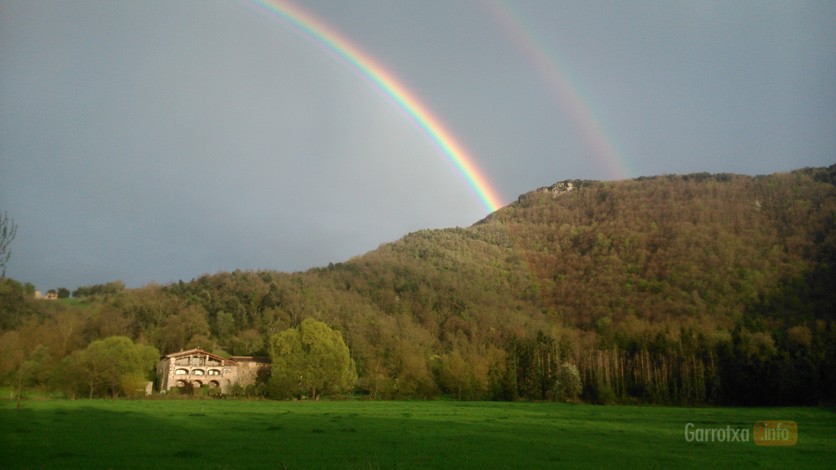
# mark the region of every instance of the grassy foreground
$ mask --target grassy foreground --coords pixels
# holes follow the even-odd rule
[[[345,401],[299,402],[208,400],[31,400],[19,411],[11,401],[0,401],[0,467],[9,468],[463,468],[642,467],[699,467],[836,468],[836,414],[820,408],[695,408],[598,406],[561,404],[430,401],[400,402]],[[761,420],[792,420],[798,422],[798,444],[792,447],[760,447],[751,442],[686,442],[684,431],[687,422],[699,427],[746,428]]]

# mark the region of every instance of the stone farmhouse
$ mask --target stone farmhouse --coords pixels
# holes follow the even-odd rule
[[[159,382],[160,391],[167,391],[173,388],[184,388],[190,385],[196,389],[203,387],[218,389],[223,393],[229,393],[235,384],[245,387],[265,379],[269,375],[271,365],[269,357],[244,356],[233,356],[229,358],[224,358],[205,351],[199,348],[195,348],[166,355],[161,357],[156,369]]]

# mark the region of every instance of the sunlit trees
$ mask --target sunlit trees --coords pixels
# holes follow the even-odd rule
[[[209,337],[209,327],[205,310],[199,305],[182,306],[171,312],[157,325],[149,329],[149,335],[153,343],[161,352],[165,354],[194,347],[201,347],[211,350],[212,341]]]
[[[556,388],[556,398],[559,400],[572,402],[578,399],[582,390],[582,384],[578,367],[565,361],[560,367],[558,374]]]
[[[830,372],[836,357],[836,297],[832,288],[836,281],[836,189],[836,166],[761,177],[704,174],[653,177],[611,182],[571,181],[534,191],[469,228],[418,231],[354,259],[298,273],[235,271],[201,276],[193,281],[128,289],[120,282],[78,288],[75,302],[35,301],[32,286],[0,278],[0,343],[0,351],[14,349],[9,344],[24,344],[19,353],[0,358],[5,384],[21,377],[25,386],[44,387],[44,374],[52,369],[48,383],[59,389],[90,394],[90,382],[72,385],[83,374],[82,352],[88,344],[112,336],[125,336],[168,352],[198,345],[217,354],[271,354],[286,366],[292,361],[274,353],[278,347],[311,351],[299,336],[306,319],[315,318],[337,330],[356,363],[357,391],[373,398],[433,397],[443,394],[462,399],[573,400],[581,384],[580,398],[589,402],[807,404],[836,399],[836,375]],[[298,363],[295,375],[278,371],[273,386],[281,395],[318,395],[342,388],[314,381],[303,384],[300,375],[315,376],[316,365]],[[107,394],[133,385],[93,383],[94,394]]]
[[[19,407],[23,390],[31,385],[44,385],[50,372],[50,363],[52,359],[48,350],[39,339],[42,332],[40,323],[34,317],[27,317],[17,329],[0,333],[0,377],[4,379],[7,384],[11,385],[10,398],[17,398]]]
[[[160,355],[156,348],[141,344],[135,344],[130,338],[115,336],[92,342],[83,350],[77,352],[76,364],[69,364],[76,367],[83,377],[91,399],[95,395],[109,395],[115,397],[122,393],[130,393],[134,390],[125,390],[123,386],[127,384],[132,385],[141,381],[147,381]]]
[[[252,355],[261,353],[265,349],[262,335],[256,329],[248,329],[241,332],[231,339],[230,344],[230,352],[237,355]]]
[[[30,353],[31,348],[27,347],[26,343],[21,337],[21,333],[17,331],[8,331],[0,335],[0,373],[3,377],[5,383],[12,385],[10,388],[10,399],[17,397],[19,402],[24,383],[26,379],[26,371],[24,365]]]
[[[74,298],[79,298],[97,296],[103,296],[114,295],[126,289],[123,281],[112,281],[107,283],[95,285],[79,287],[71,293]]]
[[[28,286],[12,279],[8,278],[0,278],[0,330],[8,330],[18,328],[24,319],[39,312],[38,307],[33,300],[30,291],[31,284]],[[31,288],[32,293],[35,288]]]
[[[322,322],[309,318],[302,321],[297,327],[288,329],[271,337],[270,352],[272,363],[272,385],[278,395],[300,395],[309,393],[311,399],[318,399],[321,395],[351,391],[355,385],[357,376],[354,362],[340,333]]]

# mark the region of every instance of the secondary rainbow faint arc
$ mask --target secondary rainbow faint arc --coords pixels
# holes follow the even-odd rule
[[[483,205],[491,212],[495,211],[503,205],[498,194],[475,164],[473,159],[434,115],[394,76],[371,57],[329,25],[289,2],[274,0],[250,0],[255,4],[290,24],[298,31],[324,45],[336,53],[367,77],[396,102],[424,132],[450,161],[473,189]]]
[[[555,96],[578,125],[586,141],[610,177],[618,179],[625,179],[629,177],[627,161],[623,153],[618,151],[613,139],[605,130],[602,122],[594,114],[589,103],[590,99],[585,99],[580,87],[570,79],[569,74],[553,54],[549,54],[544,43],[537,38],[533,28],[527,26],[521,17],[513,9],[508,0],[486,0],[481,3],[493,18],[498,21],[501,28],[511,39],[546,80]]]

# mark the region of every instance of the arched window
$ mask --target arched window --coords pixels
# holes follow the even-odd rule
[[[200,369],[194,369],[192,372],[193,375],[203,375],[205,374],[204,370]]]
[[[221,374],[220,370],[216,369],[211,369],[208,371],[208,375],[212,376],[216,376],[221,375]]]
[[[188,374],[188,370],[186,369],[176,369],[175,371],[175,375],[186,375]]]

